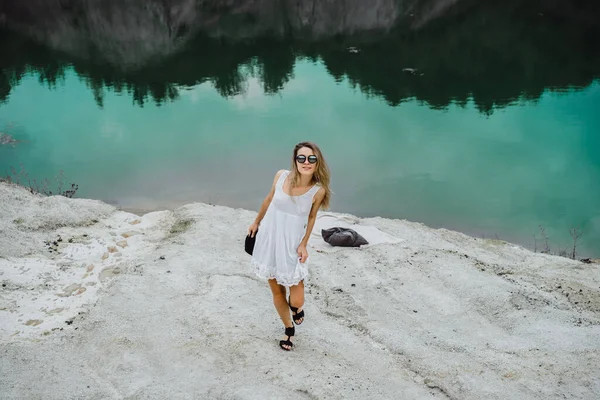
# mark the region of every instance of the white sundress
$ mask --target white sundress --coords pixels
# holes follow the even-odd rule
[[[306,232],[308,216],[312,207],[313,198],[320,187],[317,183],[304,194],[299,196],[290,196],[283,191],[283,184],[290,171],[285,171],[280,176],[276,184],[274,195],[256,234],[256,238],[251,261],[252,266],[256,275],[266,279],[276,279],[277,283],[287,287],[296,285],[308,276],[308,258],[304,263],[300,263],[297,249]]]

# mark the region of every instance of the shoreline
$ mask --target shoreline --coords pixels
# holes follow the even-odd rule
[[[562,250],[567,249],[567,256],[562,256],[555,250],[551,249],[550,253],[544,253],[540,251],[536,251],[530,242],[526,243],[523,241],[504,239],[496,233],[488,236],[480,233],[477,229],[461,228],[450,226],[436,225],[432,225],[421,222],[399,217],[383,217],[375,215],[370,215],[350,214],[362,219],[379,218],[400,221],[409,221],[415,223],[419,223],[424,225],[431,229],[443,229],[458,232],[476,238],[486,240],[496,240],[500,242],[505,242],[514,245],[520,246],[535,253],[545,254],[549,254],[570,259],[568,250],[572,248],[572,244],[566,247],[562,246],[556,247]],[[185,205],[185,203],[162,207],[123,207],[113,204],[117,209],[137,215],[142,216],[149,213],[163,211],[173,211]],[[600,253],[596,254],[589,254],[585,253],[581,254],[578,251],[575,260],[591,260],[596,262],[600,262]],[[542,247],[543,239],[539,237],[539,247]],[[211,205],[217,205],[225,207],[230,207],[225,205],[205,203]],[[253,209],[241,208],[251,212],[256,212]],[[347,212],[341,211],[333,211],[342,214],[348,214]]]

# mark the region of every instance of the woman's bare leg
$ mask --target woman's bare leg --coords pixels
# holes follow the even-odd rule
[[[298,308],[298,313],[303,310],[304,300],[304,282],[300,281],[298,285],[292,286],[290,288],[290,306]],[[304,318],[300,318],[298,321],[299,323],[303,323]]]
[[[284,286],[278,284],[275,279],[269,279],[268,282],[273,295],[273,303],[285,327],[293,327],[294,325],[291,318],[290,313],[289,305],[286,298],[286,290]],[[284,340],[288,340],[288,336],[284,336]],[[287,349],[291,348],[288,346],[283,346]],[[293,342],[292,338],[289,339]]]

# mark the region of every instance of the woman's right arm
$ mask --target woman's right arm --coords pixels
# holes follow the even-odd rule
[[[271,188],[269,192],[263,201],[257,216],[255,220],[252,225],[248,229],[248,233],[251,237],[255,237],[254,236],[271,202],[274,195],[275,191],[276,184],[279,178],[284,171],[285,170],[279,170],[275,175]]]

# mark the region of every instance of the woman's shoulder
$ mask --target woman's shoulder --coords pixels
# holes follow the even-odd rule
[[[325,189],[318,181],[313,187],[311,190],[313,192],[313,196],[319,197],[320,196],[324,196],[326,190]]]
[[[326,192],[325,188],[319,183],[316,183],[312,189],[310,190],[313,204],[317,201],[321,202],[324,199]]]
[[[286,174],[287,174],[291,171],[285,169],[281,169],[277,171],[275,175],[275,179],[278,179],[281,175]]]
[[[273,185],[277,184],[277,183],[283,174],[290,172],[284,169],[280,169],[282,170],[278,170],[275,175],[273,181]]]

